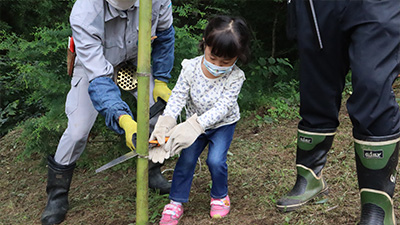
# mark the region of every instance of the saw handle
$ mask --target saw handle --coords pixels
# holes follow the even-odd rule
[[[157,140],[153,140],[149,141],[149,144],[151,144],[157,147],[160,146],[160,145]],[[169,138],[170,137],[165,137],[165,142],[167,142]]]

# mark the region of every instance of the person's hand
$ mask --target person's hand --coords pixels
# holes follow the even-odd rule
[[[154,101],[158,102],[157,101],[158,96],[159,97],[163,99],[166,102],[168,102],[168,100],[171,94],[171,90],[168,87],[166,82],[155,79],[154,84],[153,95]]]
[[[172,128],[176,126],[176,121],[173,117],[169,116],[160,116],[159,115],[158,120],[150,137],[149,141],[156,140],[158,141],[159,145],[161,145],[161,146],[165,144],[165,139],[166,135]]]
[[[170,157],[180,153],[184,149],[192,145],[195,141],[201,134],[205,132],[204,128],[198,123],[197,118],[197,113],[192,116],[184,122],[174,127],[171,131],[166,134],[166,136],[169,136],[169,139],[165,145],[165,149],[170,152]]]
[[[166,159],[170,158],[170,152],[163,147],[165,146],[157,146],[149,149],[149,160],[150,160],[155,163],[163,163],[165,159]]]
[[[119,125],[125,132],[126,144],[132,151],[135,150],[135,145],[133,144],[133,140],[134,136],[137,132],[137,124],[132,118],[130,115],[123,115],[119,117]]]
[[[149,149],[149,159],[153,161],[155,163],[163,163],[166,158],[167,160],[170,156],[170,152],[164,148],[162,147],[165,143],[165,139],[166,135],[172,128],[176,126],[176,121],[173,117],[169,116],[160,116],[159,115],[158,120],[152,133],[150,137],[149,141],[156,140],[157,140],[159,145]]]

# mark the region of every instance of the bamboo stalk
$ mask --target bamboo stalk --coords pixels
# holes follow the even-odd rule
[[[138,90],[137,113],[138,126],[137,141],[137,152],[140,155],[148,155],[148,145],[149,123],[149,85],[151,69],[150,67],[151,55],[151,24],[152,0],[140,0],[139,13],[139,31],[137,72],[138,74]],[[137,167],[137,187],[136,210],[136,225],[143,225],[148,224],[149,219],[148,216],[148,160],[145,158],[138,158]]]

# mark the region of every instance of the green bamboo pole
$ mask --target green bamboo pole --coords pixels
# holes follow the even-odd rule
[[[137,113],[138,126],[137,139],[137,152],[140,155],[148,155],[148,145],[149,123],[149,85],[151,69],[150,67],[151,55],[151,24],[152,0],[140,0],[139,15],[138,61],[137,65],[138,81],[138,90]],[[143,225],[148,224],[148,160],[145,158],[138,158],[137,167],[137,187],[136,210],[136,225]]]

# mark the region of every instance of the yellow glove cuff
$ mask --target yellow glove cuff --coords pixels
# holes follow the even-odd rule
[[[156,102],[158,97],[159,97],[163,99],[163,100],[167,102],[171,94],[171,90],[168,87],[166,82],[155,79],[154,82],[153,97]]]

